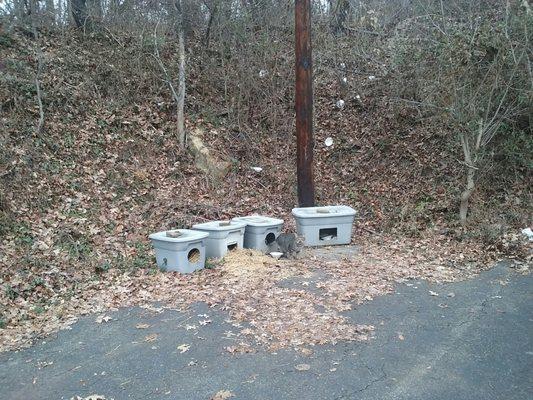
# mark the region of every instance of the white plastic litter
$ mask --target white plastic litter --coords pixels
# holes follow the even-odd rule
[[[329,138],[326,138],[324,142],[327,147],[329,147],[333,145],[333,139],[331,137],[327,137]]]
[[[256,172],[261,172],[263,169],[264,168],[258,167],[251,167],[252,170]]]
[[[375,80],[376,78],[376,77],[372,75],[367,78],[370,80]]]
[[[520,232],[523,234],[527,237],[529,241],[533,241],[533,232],[531,228],[525,228]]]
[[[345,105],[345,104],[344,100],[341,99],[336,102],[336,107],[339,109],[343,109]]]
[[[259,73],[259,77],[262,78],[266,77],[268,75],[268,71],[264,70],[260,70]]]

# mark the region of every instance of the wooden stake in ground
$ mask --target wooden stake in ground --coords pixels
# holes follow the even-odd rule
[[[310,0],[295,0],[295,35],[296,73],[295,98],[297,149],[297,170],[298,192],[298,202],[301,207],[315,206],[315,195],[312,166],[313,162],[313,111],[312,70],[311,25],[311,11]]]

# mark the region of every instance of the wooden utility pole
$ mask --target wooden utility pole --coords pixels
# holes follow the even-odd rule
[[[295,37],[296,71],[295,99],[296,121],[297,151],[297,166],[298,202],[300,207],[310,207],[315,205],[315,192],[313,178],[313,149],[314,145],[313,136],[313,101],[312,78],[311,20],[311,9],[310,0],[295,0]]]

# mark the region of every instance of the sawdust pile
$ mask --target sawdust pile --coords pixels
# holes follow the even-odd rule
[[[259,251],[247,249],[232,251],[227,254],[220,266],[221,271],[228,275],[228,280],[233,278],[237,280],[244,279],[261,279],[272,272],[274,267],[279,266],[279,262],[271,257],[265,255]],[[286,269],[282,270],[279,271],[285,271],[289,277],[291,273]]]

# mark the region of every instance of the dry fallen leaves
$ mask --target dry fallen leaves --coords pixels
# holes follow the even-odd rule
[[[128,267],[140,261],[144,268],[152,266],[151,252],[146,249],[148,232],[174,221],[187,226],[201,218],[216,219],[257,211],[258,204],[272,215],[288,217],[293,199],[290,163],[294,145],[272,147],[276,139],[269,135],[256,135],[257,158],[253,162],[270,173],[268,185],[259,184],[258,175],[247,168],[231,172],[231,185],[213,185],[191,165],[189,158],[179,156],[168,163],[168,154],[176,154],[176,144],[172,135],[164,135],[173,125],[166,106],[156,107],[149,93],[143,97],[146,101],[111,110],[107,101],[96,101],[89,91],[64,85],[46,85],[72,72],[60,56],[80,53],[75,40],[68,45],[47,42],[47,54],[54,59],[43,74],[43,83],[50,88],[51,104],[60,104],[62,98],[76,98],[82,102],[81,107],[68,107],[69,118],[75,125],[65,124],[65,107],[50,107],[47,111],[47,127],[44,138],[28,138],[52,143],[55,150],[41,149],[34,163],[31,143],[21,144],[19,140],[6,140],[6,165],[0,165],[6,186],[1,201],[16,222],[17,233],[3,236],[0,245],[0,287],[0,313],[4,329],[0,329],[0,351],[17,348],[72,324],[78,316],[102,312],[112,306],[139,305],[157,298],[170,303],[187,305],[196,299],[204,299],[212,292],[221,292],[211,304],[220,304],[241,320],[253,320],[265,308],[246,301],[231,292],[231,283],[222,282],[221,274],[202,273],[200,280],[150,277],[146,287],[143,271],[112,271],[120,259]],[[345,159],[340,169],[329,152],[316,152],[317,180],[325,187],[338,187],[336,191],[324,191],[323,201],[355,202],[350,194],[355,186],[362,185],[356,200],[370,217],[357,221],[356,230],[369,230],[397,219],[400,208],[403,224],[395,222],[395,228],[413,230],[438,223],[442,210],[451,209],[458,168],[454,152],[444,151],[425,123],[414,127],[410,118],[390,118],[391,104],[384,97],[364,119],[357,113],[344,113],[336,118],[330,115],[331,85],[317,85],[317,110],[324,125],[317,131],[317,144],[334,132],[359,131],[334,144]],[[390,290],[387,282],[415,277],[444,281],[475,273],[480,267],[474,263],[494,258],[481,246],[474,247],[465,243],[446,243],[446,237],[454,233],[447,230],[435,243],[425,240],[400,243],[390,238],[377,237],[383,254],[375,252],[376,246],[370,246],[379,263],[389,265],[390,271],[380,267],[374,282],[367,267],[370,260],[358,259],[331,270],[323,284],[332,292],[335,288],[334,275],[340,275],[356,293],[340,291],[336,305],[327,306],[332,314],[352,300],[359,302]],[[238,286],[251,294],[255,289],[269,301],[278,301],[276,310],[251,328],[268,343],[284,346],[295,345],[297,328],[310,318],[314,323],[302,340],[308,342],[344,340],[346,331],[329,339],[309,314],[293,321],[292,332],[281,336],[270,328],[281,323],[282,303],[292,300],[290,291],[272,294],[273,280],[258,288],[253,278],[251,284]],[[237,154],[243,150],[239,140],[233,140],[234,132],[199,119],[196,123],[204,129],[214,152]],[[7,109],[6,137],[17,138],[32,115],[24,114],[25,106]],[[32,49],[35,44],[21,34],[19,45],[4,49],[15,66],[27,64],[25,48]],[[183,296],[154,294],[153,286],[161,283],[161,290],[169,289],[174,279],[180,287],[188,287]],[[435,179],[420,179],[421,169],[408,167],[410,162],[429,167],[422,175],[446,177],[435,193]],[[100,65],[103,52],[85,51],[86,65]],[[341,271],[361,266],[366,270],[353,276],[364,279],[359,286]],[[508,200],[513,215],[527,214],[527,206]],[[443,264],[446,270],[461,269],[444,277],[435,272],[435,263]],[[408,129],[409,137],[391,137],[389,131]],[[500,244],[511,251],[516,239],[509,236]],[[104,278],[95,282],[92,272],[98,264]],[[75,133],[75,146],[64,138],[69,130]],[[504,198],[520,200],[515,194],[523,190],[511,185],[513,194]],[[369,75],[354,77],[364,86],[369,80]],[[412,218],[402,218],[422,204],[423,212],[413,212]],[[90,256],[79,254],[85,247],[92,250]],[[397,264],[398,256],[405,271],[400,272]],[[421,192],[431,200],[420,202]],[[291,229],[292,219],[286,217],[286,226]],[[320,306],[324,299],[310,298]],[[368,148],[378,153],[368,158]],[[374,146],[384,139],[388,146]],[[345,321],[335,318],[334,327]],[[313,338],[312,331],[319,332],[318,338]],[[268,275],[270,268],[261,268]]]
[[[455,254],[467,254],[467,250],[453,251],[441,243],[389,240],[383,237],[376,241],[368,241],[360,246],[361,251],[337,258],[334,253],[344,248],[331,249],[325,257],[309,257],[299,260],[277,261],[258,252],[247,250],[231,252],[220,266],[191,275],[158,272],[154,273],[141,269],[125,273],[116,269],[108,272],[105,280],[89,281],[84,287],[79,283],[82,295],[48,308],[44,313],[33,315],[32,324],[10,324],[0,331],[0,349],[4,350],[30,343],[36,335],[45,335],[69,326],[76,321],[78,315],[96,312],[103,313],[97,319],[100,323],[111,320],[104,312],[112,308],[136,305],[155,313],[161,313],[166,308],[182,308],[197,302],[203,302],[226,312],[231,316],[230,323],[236,327],[248,325],[232,333],[237,342],[224,348],[231,353],[243,353],[253,351],[256,344],[272,350],[289,347],[298,348],[320,344],[370,339],[374,327],[366,325],[359,325],[342,314],[358,304],[393,290],[396,283],[412,279],[426,279],[432,282],[449,282],[472,275],[477,269],[461,269],[450,263],[443,264],[435,254],[437,250],[451,257]],[[188,331],[208,324],[212,321],[207,314],[200,314],[195,325],[183,325]],[[308,285],[284,285],[293,280],[311,283]],[[145,329],[145,324],[139,324],[136,329]],[[156,336],[149,335],[147,341],[155,340]],[[155,307],[154,303],[165,305]],[[11,312],[19,312],[14,307]]]
[[[210,399],[213,400],[226,400],[232,397],[234,397],[234,395],[231,391],[227,390],[220,390]]]
[[[178,346],[177,345],[177,350],[179,350],[181,354],[186,352],[190,349],[190,345],[188,344],[182,344]]]
[[[155,334],[152,334],[145,336],[144,341],[147,342],[152,342],[157,340],[158,336],[158,335],[154,333]]]
[[[312,350],[308,348],[302,348],[300,349],[299,349],[302,354],[306,356],[309,356],[313,354],[313,350]]]
[[[111,321],[113,319],[110,316],[106,315],[101,315],[96,318],[95,322],[100,324],[102,323]]]
[[[311,368],[309,364],[299,364],[295,366],[295,369],[298,371],[307,371]]]
[[[55,363],[52,361],[41,361],[37,363],[37,366],[39,370],[52,365]]]

